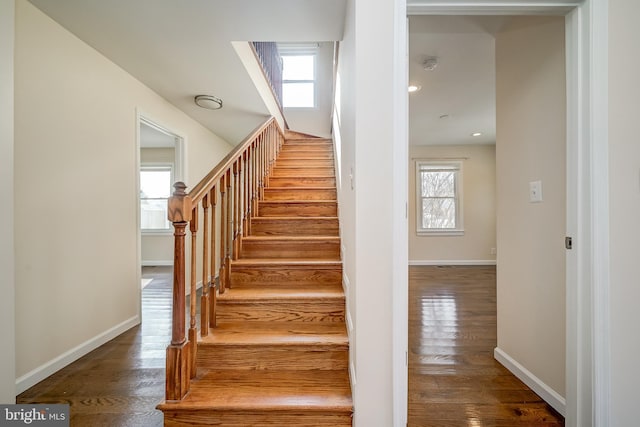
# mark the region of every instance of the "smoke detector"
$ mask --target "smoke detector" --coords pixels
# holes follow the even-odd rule
[[[424,61],[422,65],[424,70],[427,71],[432,71],[437,67],[438,63],[438,57],[434,56],[428,56]]]

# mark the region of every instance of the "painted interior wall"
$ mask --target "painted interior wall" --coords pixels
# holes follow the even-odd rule
[[[637,385],[640,381],[640,371],[637,357],[640,352],[640,336],[635,330],[640,321],[638,306],[640,299],[640,281],[638,273],[640,230],[638,223],[640,216],[640,146],[637,129],[640,93],[637,71],[640,67],[637,42],[640,38],[640,30],[636,21],[640,13],[640,3],[634,0],[609,0],[609,128],[610,254],[610,297],[611,393],[611,427],[631,426],[637,424]]]
[[[495,188],[496,184],[495,145],[460,145],[456,146],[410,146],[409,175],[409,256],[410,264],[495,264],[496,255],[491,253],[491,249],[496,247],[496,201]],[[417,221],[418,191],[416,187],[416,163],[417,159],[463,159],[462,185],[463,193],[463,214],[464,236],[430,236],[417,234]]]
[[[186,138],[187,185],[192,185],[229,151],[230,145],[194,121],[24,0],[16,0],[15,87],[15,177],[16,371],[18,392],[107,340],[139,322],[140,290],[137,250],[137,199],[136,190],[138,151],[136,146],[137,110],[153,121],[178,132]]]
[[[14,150],[14,11],[14,0],[0,0],[0,112],[0,180],[0,237],[0,302],[0,340],[3,344],[0,348],[0,404],[8,404],[15,403],[15,312],[14,239],[14,168],[13,164]]]
[[[152,232],[148,233],[142,233],[141,240],[141,257],[143,266],[173,265],[173,231],[165,233]],[[175,164],[175,148],[150,148],[140,148],[140,166],[158,164]]]
[[[382,0],[353,0],[348,2],[344,37],[340,47],[339,73],[340,77],[340,122],[342,187],[340,193],[340,208],[345,272],[349,281],[348,310],[354,325],[354,332],[350,335],[351,348],[355,369],[353,393],[355,410],[354,427],[390,426],[394,423],[393,368],[393,288],[406,277],[406,260],[404,264],[405,273],[394,277],[394,193],[394,120],[394,84],[396,80],[394,59],[394,3]],[[406,151],[400,163],[406,189]],[[404,214],[404,203],[399,206]]]
[[[332,105],[333,83],[333,65],[334,43],[330,42],[324,42],[319,45],[318,51],[316,68],[317,76],[317,107],[312,109],[300,108],[285,108],[284,111],[285,116],[291,130],[297,131],[323,137],[331,137],[331,124],[330,120]]]
[[[344,37],[340,45],[340,56],[338,62],[337,81],[340,88],[337,92],[334,114],[334,130],[335,148],[340,151],[336,155],[336,159],[339,163],[336,168],[341,242],[341,252],[343,263],[343,283],[347,300],[347,322],[350,344],[350,372],[354,389],[357,376],[357,371],[355,367],[357,351],[356,304],[356,288],[352,285],[356,280],[355,254],[356,250],[356,214],[354,176],[355,170],[355,111],[356,107],[355,86],[351,84],[355,79],[355,1],[348,1],[347,6]]]
[[[496,159],[497,169],[497,244],[499,249],[497,271],[498,349],[532,373],[543,384],[561,396],[565,396],[565,216],[566,127],[564,17],[516,17],[496,37],[497,125]],[[542,180],[543,202],[534,204],[529,201],[529,181]]]

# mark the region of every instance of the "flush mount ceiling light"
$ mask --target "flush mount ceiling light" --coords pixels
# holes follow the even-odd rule
[[[476,133],[472,133],[471,136],[473,137],[477,137],[482,135],[482,133],[480,132],[474,132]]]
[[[422,64],[424,70],[427,71],[434,71],[434,69],[438,66],[439,60],[438,62],[438,57],[434,56],[428,56],[424,61]]]
[[[217,110],[222,108],[223,104],[221,99],[214,96],[208,95],[199,95],[194,98],[195,104],[202,108],[213,110]]]
[[[413,93],[419,91],[421,88],[421,86],[417,85],[409,85],[408,87],[408,91],[409,93]]]

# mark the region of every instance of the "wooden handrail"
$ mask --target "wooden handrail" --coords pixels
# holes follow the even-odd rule
[[[174,254],[172,340],[167,349],[166,400],[182,400],[190,388],[190,379],[196,376],[197,327],[196,310],[196,288],[198,273],[202,276],[200,335],[207,336],[216,325],[216,296],[231,286],[231,275],[232,261],[237,259],[243,238],[249,234],[251,219],[257,212],[258,201],[263,199],[264,188],[267,183],[277,155],[284,141],[284,134],[275,118],[271,117],[255,129],[187,193],[185,183],[177,182],[174,186],[175,190],[168,202],[168,216],[174,227]],[[186,322],[186,271],[189,272],[190,299],[189,322]],[[188,264],[186,259],[185,242],[187,225],[191,234],[190,257]],[[197,270],[198,243],[202,245],[202,262],[200,273]],[[216,241],[216,221],[219,217],[219,242]],[[200,224],[202,225],[202,239],[198,239]],[[216,287],[216,271],[218,271],[218,282]],[[189,325],[188,336],[184,328]],[[219,252],[215,253],[218,242]]]
[[[222,176],[233,164],[237,158],[256,138],[261,133],[276,121],[274,117],[270,117],[267,121],[257,127],[239,144],[220,161],[217,166],[212,169],[201,181],[192,188],[189,194],[193,204],[199,203],[211,188],[213,183],[219,180]],[[279,133],[283,134],[282,129]],[[168,219],[171,221],[171,217]]]

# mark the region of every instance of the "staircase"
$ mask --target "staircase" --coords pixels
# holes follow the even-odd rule
[[[234,427],[261,426],[339,427],[351,426],[352,404],[348,370],[349,350],[345,321],[345,300],[342,283],[333,147],[330,140],[296,136],[285,139],[264,187],[264,193],[249,221],[247,236],[242,237],[236,259],[231,261],[229,289],[217,295],[215,310],[216,325],[207,336],[197,338],[196,374],[191,380],[189,391],[182,400],[165,402],[157,407],[164,412],[165,426],[209,425]]]

